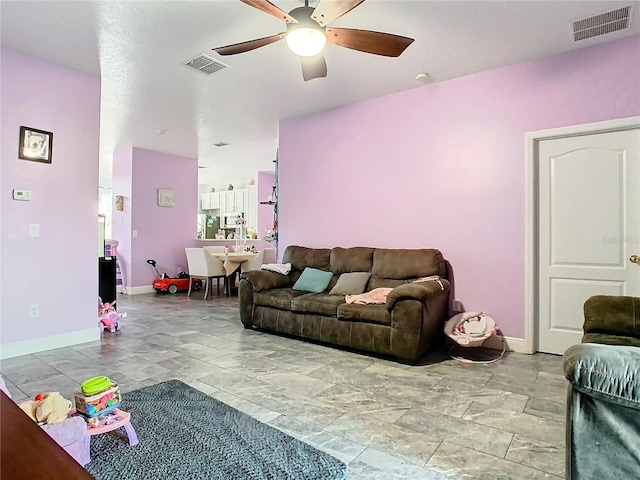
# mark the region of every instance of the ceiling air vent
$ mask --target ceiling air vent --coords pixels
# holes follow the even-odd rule
[[[189,68],[204,74],[207,75],[211,75],[224,69],[229,67],[229,66],[210,57],[204,54],[201,54],[183,63],[183,65]]]
[[[628,28],[630,24],[631,10],[631,4],[624,7],[597,15],[590,17],[574,21],[572,24],[574,41],[578,41]]]

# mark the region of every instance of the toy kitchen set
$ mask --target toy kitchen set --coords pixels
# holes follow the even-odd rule
[[[220,240],[235,239],[239,228],[239,224],[242,223],[243,236],[248,240],[257,238],[257,190],[255,185],[248,185],[247,187],[218,192],[214,191],[200,194],[200,208],[197,217],[197,240]]]

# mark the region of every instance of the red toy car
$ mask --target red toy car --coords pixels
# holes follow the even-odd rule
[[[158,278],[153,281],[152,285],[156,292],[167,292],[171,294],[174,294],[180,291],[187,291],[189,287],[189,275],[183,272],[176,278],[169,278],[166,273],[161,274],[157,269],[155,260],[147,260],[147,263],[153,266],[156,271]],[[193,279],[193,290],[198,290],[203,287],[200,279]]]

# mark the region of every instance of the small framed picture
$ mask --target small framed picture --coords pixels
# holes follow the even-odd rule
[[[162,188],[158,188],[158,206],[165,207],[175,207],[175,193],[173,189]]]
[[[21,159],[41,162],[46,163],[52,163],[52,151],[53,133],[28,127],[20,126],[19,149],[19,158]]]

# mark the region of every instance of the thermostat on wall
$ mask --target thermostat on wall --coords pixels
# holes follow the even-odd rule
[[[29,201],[31,197],[31,193],[30,190],[26,190],[14,189],[13,192],[13,200]]]

